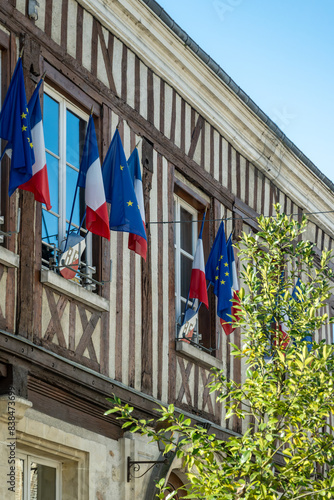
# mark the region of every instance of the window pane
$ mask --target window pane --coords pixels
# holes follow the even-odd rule
[[[67,121],[66,126],[66,161],[72,165],[79,169],[80,165],[80,162],[84,141],[86,124],[84,120],[81,119],[68,110],[67,109],[66,116]]]
[[[44,134],[45,138],[45,144],[46,148],[54,153],[54,154],[59,155],[59,104],[53,99],[46,94],[44,94],[43,113]]]
[[[181,248],[185,250],[187,253],[192,254],[193,248],[193,239],[192,237],[193,225],[191,222],[193,219],[193,215],[182,207],[181,206],[180,214],[180,218],[181,222],[180,226],[181,240]]]
[[[73,203],[77,182],[78,172],[71,168],[72,167],[67,166],[66,169],[66,219],[69,220],[70,218]],[[80,193],[78,190],[76,197],[73,215],[72,219],[72,223],[79,225],[80,223]]]
[[[46,158],[48,174],[49,184],[50,199],[52,207],[52,211],[53,211],[59,214],[59,195],[58,191],[59,169],[59,163],[58,159],[51,155],[46,152]]]
[[[58,247],[58,218],[50,213],[43,209],[42,212],[42,240],[46,243],[50,244],[55,244],[56,247]]]
[[[78,174],[75,170],[68,166],[67,167],[67,177],[66,181],[67,185],[66,194],[66,218],[69,222],[73,203],[76,187]],[[83,218],[85,211],[85,189],[79,188],[77,192],[74,207],[72,219],[72,228],[74,227],[73,224],[80,226],[82,221],[82,227],[85,228],[85,219],[83,222]]]
[[[31,462],[30,481],[30,500],[56,500],[56,470],[55,468]]]
[[[15,500],[24,500],[24,461],[21,459],[16,459],[15,462]]]
[[[183,255],[181,255],[181,296],[185,298],[187,298],[189,290],[191,273],[192,267],[192,260],[187,257]]]

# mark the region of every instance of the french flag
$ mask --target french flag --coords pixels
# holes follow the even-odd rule
[[[207,292],[205,271],[204,256],[202,236],[205,217],[204,213],[201,228],[198,239],[192,267],[191,278],[190,283],[189,298],[197,299],[208,307],[208,297]]]
[[[89,119],[80,167],[77,186],[85,189],[86,217],[86,228],[91,232],[109,240],[110,236],[108,212],[102,176],[101,165],[99,156],[94,122],[92,114]]]
[[[279,336],[278,342],[279,347],[284,350],[289,346],[291,338],[287,332],[288,330],[288,324],[289,316],[287,312],[284,316],[283,321],[279,324],[278,331],[279,331],[278,338]],[[292,299],[298,302],[299,302],[298,298],[297,297],[298,288],[300,287],[300,281],[298,277],[298,279],[291,295]],[[276,345],[276,338],[274,338],[274,342],[273,343],[275,347]],[[310,339],[305,337],[303,340],[309,341]],[[284,273],[282,273],[283,277],[284,280]],[[309,347],[309,343],[308,346],[309,351],[310,351]],[[311,339],[312,341],[312,336]]]
[[[290,338],[288,334],[287,333],[287,325],[288,317],[287,313],[284,317],[283,322],[280,323],[278,329],[278,334],[279,340],[278,338],[278,343],[281,349],[285,350],[288,346],[290,342]],[[276,346],[276,336],[274,339],[274,346]]]
[[[145,234],[146,233],[145,226],[145,214],[143,193],[142,178],[141,174],[139,156],[137,148],[135,148],[127,162],[134,188],[135,193],[144,227]],[[141,236],[133,233],[129,233],[128,248],[141,256],[145,261],[147,254],[147,240]]]
[[[220,321],[226,335],[231,334],[235,329],[231,315],[238,319],[238,307],[239,299],[238,294],[239,290],[239,286],[236,267],[232,242],[232,233],[227,242],[226,246],[228,263],[231,285],[232,299],[230,308],[224,312],[224,318],[220,318]]]
[[[42,117],[39,94],[39,90],[43,80],[42,78],[36,87],[32,96],[28,104],[32,141],[34,148],[35,158],[35,162],[32,167],[32,176],[29,181],[19,186],[19,188],[33,193],[36,201],[46,204],[47,211],[51,209],[50,199],[48,178],[46,162],[44,135]]]

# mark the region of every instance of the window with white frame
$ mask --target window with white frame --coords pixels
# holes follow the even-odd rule
[[[75,192],[88,119],[88,115],[68,100],[58,92],[45,85],[43,104],[43,117],[46,153],[52,210],[48,212],[43,206],[42,219],[43,264],[47,266],[50,258],[56,259],[56,254],[63,250],[70,219]],[[83,191],[79,187],[76,197],[70,230],[77,232],[80,228],[80,234],[86,238],[86,249],[81,259],[89,266],[92,264],[92,235],[86,231],[84,217],[85,212],[84,195]]]
[[[15,465],[16,478],[15,485],[15,500],[61,500],[61,463],[56,461],[30,455],[22,454],[18,454]]]
[[[182,323],[189,290],[192,266],[198,235],[198,211],[179,197],[175,195],[174,200],[174,219],[176,222],[174,228],[175,264],[175,289],[176,305],[175,303],[177,325],[180,326]],[[197,300],[193,306],[197,308]],[[193,301],[190,301],[189,307]]]

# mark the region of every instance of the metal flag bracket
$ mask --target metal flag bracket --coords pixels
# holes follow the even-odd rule
[[[5,237],[10,237],[15,234],[18,234],[20,230],[20,218],[21,210],[22,209],[18,208],[17,222],[16,229],[15,231],[7,231],[9,232],[2,231],[0,228],[0,243],[3,243]],[[0,225],[3,225],[5,221],[5,220],[4,216],[0,216]]]

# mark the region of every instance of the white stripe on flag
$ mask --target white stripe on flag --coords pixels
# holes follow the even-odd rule
[[[203,243],[201,238],[199,238],[197,242],[196,250],[192,267],[192,269],[198,269],[204,272],[205,275],[205,271],[204,254],[203,247]]]
[[[95,211],[106,202],[102,176],[101,165],[98,157],[90,166],[87,171],[86,180],[86,184],[85,195],[86,205],[90,207],[94,211]]]
[[[34,147],[35,158],[35,162],[32,168],[33,175],[39,171],[43,169],[46,164],[46,157],[45,150],[44,137],[42,121],[40,121],[32,128],[31,132],[32,136],[32,140]]]
[[[144,205],[143,192],[142,181],[135,177],[134,182],[134,189],[135,193],[138,203],[140,211],[141,216],[144,224],[145,226],[145,214]]]

